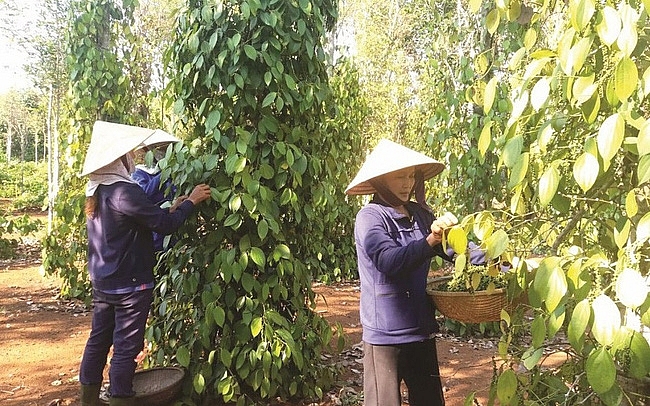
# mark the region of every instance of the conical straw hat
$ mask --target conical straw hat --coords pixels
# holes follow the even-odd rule
[[[180,142],[181,140],[171,134],[159,129],[156,129],[153,134],[144,141],[142,147],[156,148],[157,147],[166,145],[172,143]]]
[[[344,192],[349,195],[357,195],[372,194],[376,192],[375,188],[370,184],[369,180],[388,173],[411,167],[415,167],[422,171],[423,180],[428,180],[443,171],[445,165],[423,154],[410,149],[387,139],[382,139],[368,157],[355,177]]]
[[[93,127],[93,131],[81,175],[83,176],[95,171],[107,165],[131,151],[142,145],[151,137],[155,136],[154,140],[165,140],[162,142],[174,142],[179,140],[161,130],[156,130],[140,127],[102,121],[96,121]]]

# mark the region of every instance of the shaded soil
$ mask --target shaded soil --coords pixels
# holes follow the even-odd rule
[[[8,406],[62,406],[79,405],[78,390],[78,371],[81,355],[90,330],[90,315],[80,302],[60,301],[57,297],[59,281],[41,276],[37,249],[26,249],[12,261],[0,261],[0,404]],[[317,294],[317,309],[333,326],[340,325],[347,337],[344,352],[328,354],[329,361],[341,364],[343,372],[336,388],[324,396],[323,401],[310,406],[362,405],[361,329],[358,313],[359,288],[356,282],[328,286],[315,284],[314,289]],[[492,373],[492,358],[496,352],[497,339],[461,338],[441,334],[438,339],[439,362],[448,406],[462,405],[466,396],[476,391],[476,405],[486,405]],[[288,406],[304,405],[308,402],[281,403]]]

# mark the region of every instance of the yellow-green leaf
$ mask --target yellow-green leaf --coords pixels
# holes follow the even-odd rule
[[[637,225],[636,232],[637,241],[642,242],[646,241],[650,239],[650,213],[646,213],[640,220]]]
[[[626,245],[629,235],[631,224],[627,218],[621,227],[616,227],[614,230],[614,239],[616,244],[619,249],[624,247]]]
[[[634,190],[630,190],[626,196],[625,204],[625,208],[626,212],[628,218],[633,218],[638,212],[638,205],[636,199],[636,194]]]
[[[574,348],[581,349],[584,341],[584,336],[586,329],[591,317],[591,307],[588,299],[584,299],[577,304],[574,309],[568,325],[567,334],[569,341]]]
[[[531,155],[527,152],[520,155],[519,159],[515,163],[511,171],[508,186],[511,189],[520,184],[525,178],[528,172],[529,162],[529,155]]]
[[[559,184],[560,176],[559,171],[553,166],[549,167],[546,170],[540,178],[538,186],[538,192],[541,206],[544,207],[549,204],[555,195]]]
[[[601,102],[601,98],[599,93],[597,87],[596,87],[590,99],[587,100],[582,104],[581,109],[586,122],[590,124],[594,122],[598,116],[600,110]]]
[[[589,153],[584,153],[578,157],[574,165],[573,170],[574,178],[582,190],[586,192],[592,187],[598,177],[599,169],[599,164],[596,157]]]
[[[486,26],[490,34],[494,34],[498,28],[500,21],[500,15],[498,9],[493,9],[487,14],[486,19]]]
[[[491,121],[488,119],[484,125],[479,138],[478,143],[478,147],[481,157],[485,157],[485,154],[491,143],[492,138],[491,137]]]
[[[647,283],[644,277],[636,270],[629,268],[625,268],[618,276],[616,282],[616,296],[621,303],[627,307],[635,309],[642,305],[647,299],[649,291]]]
[[[611,345],[614,341],[616,335],[621,325],[621,318],[620,313],[615,303],[608,296],[601,294],[593,301],[592,305],[594,320],[592,330],[594,337],[600,344],[604,346]]]
[[[620,114],[616,113],[606,119],[599,130],[597,137],[597,142],[599,154],[605,162],[609,162],[617,153],[623,142],[625,133],[625,122],[623,117]]]
[[[489,212],[481,212],[476,215],[473,224],[473,232],[480,241],[483,241],[491,235],[494,229],[494,219],[493,215]]]
[[[546,294],[544,298],[545,306],[548,312],[553,312],[557,307],[566,294],[568,287],[566,276],[561,267],[557,266],[550,269],[548,277]]]
[[[615,69],[614,74],[614,89],[619,100],[625,100],[633,93],[637,86],[638,82],[638,70],[634,62],[628,57],[621,59]]]
[[[449,244],[452,248],[457,254],[462,254],[466,252],[468,241],[467,236],[463,228],[459,226],[454,226],[448,231],[447,236],[447,240]]]
[[[643,156],[650,153],[650,119],[647,119],[644,123],[639,131],[637,139],[637,147],[639,156]]]
[[[643,93],[644,97],[649,95],[650,93],[650,67],[649,67],[644,71],[643,76]]]
[[[537,41],[537,38],[538,34],[536,29],[532,27],[527,30],[527,31],[524,37],[524,47],[528,50],[529,50],[534,46]]]
[[[650,154],[647,154],[640,158],[639,164],[637,169],[638,183],[638,187],[644,184],[650,180]]]
[[[618,13],[612,6],[606,6],[599,12],[600,18],[600,22],[596,25],[596,30],[602,42],[608,46],[610,46],[616,41],[621,30],[622,23]]]
[[[513,54],[508,64],[508,69],[512,71],[515,70],[519,67],[520,63],[524,56],[526,51],[526,47],[521,47],[514,53]]]
[[[497,396],[501,404],[506,405],[510,404],[514,397],[516,393],[517,387],[517,378],[514,372],[510,369],[503,372],[499,377],[497,383]]]
[[[616,368],[613,360],[606,348],[600,347],[591,353],[588,358],[586,364],[586,368],[587,380],[597,394],[603,394],[610,390],[614,386],[616,378]]]
[[[497,79],[496,77],[492,77],[488,82],[485,87],[484,94],[483,106],[484,114],[487,114],[492,108],[496,93]]]
[[[571,23],[576,30],[581,31],[588,25],[595,10],[595,0],[571,0],[569,4],[570,13],[571,17]]]
[[[257,337],[260,333],[263,325],[261,317],[255,317],[251,322],[250,326],[250,330],[253,337]]]
[[[477,13],[480,8],[482,1],[483,0],[469,0],[469,8],[472,13]]]
[[[520,157],[522,151],[523,145],[523,136],[518,135],[507,141],[503,151],[503,155],[502,158],[504,163],[508,168],[512,168]]]
[[[624,23],[622,28],[617,39],[617,45],[625,57],[629,57],[632,53],[636,47],[638,40],[638,34],[636,30],[636,26],[632,24],[626,24]]]
[[[486,254],[488,258],[493,259],[499,257],[507,249],[509,242],[509,238],[506,232],[502,230],[498,230],[491,234],[485,241],[486,250]]]
[[[598,85],[594,83],[594,74],[586,76],[580,76],[575,79],[572,88],[572,100],[577,107],[581,105],[591,98],[593,94],[597,91]]]
[[[539,111],[546,102],[549,96],[550,92],[550,80],[546,77],[541,77],[536,83],[533,88],[531,92],[530,100],[532,106],[535,111]]]

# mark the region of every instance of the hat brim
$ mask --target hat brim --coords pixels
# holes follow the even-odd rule
[[[102,168],[119,158],[145,144],[147,140],[154,136],[153,141],[174,142],[178,141],[177,138],[163,131],[128,125],[101,121],[96,121],[93,127],[93,131],[90,144],[87,152],[81,176],[85,176]]]
[[[371,185],[370,181],[386,174],[411,167],[422,172],[424,182],[425,181],[430,179],[441,173],[444,169],[444,165],[441,163],[432,163],[428,164],[424,164],[411,166],[407,166],[366,179],[356,182],[356,177],[345,190],[346,195],[364,195],[376,193],[376,189]]]
[[[368,157],[355,177],[344,192],[349,195],[357,195],[372,194],[376,193],[376,189],[371,185],[370,181],[386,174],[411,167],[422,172],[423,181],[433,178],[444,170],[445,165],[419,152],[415,151],[386,139],[382,139]]]

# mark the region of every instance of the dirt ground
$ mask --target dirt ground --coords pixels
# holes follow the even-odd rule
[[[41,277],[38,246],[20,253],[17,260],[0,261],[0,404],[7,406],[75,406],[80,404],[78,396],[78,370],[82,351],[90,329],[90,313],[79,303],[58,300],[57,295],[58,280]],[[331,360],[342,363],[345,373],[341,376],[339,385],[326,395],[321,403],[313,403],[309,406],[361,405],[360,396],[362,391],[361,334],[358,313],[359,288],[357,283],[345,283],[331,286],[315,285],[314,289],[318,296],[317,309],[331,324],[340,323],[347,337],[346,349],[341,354],[331,354]],[[486,405],[492,370],[492,358],[496,352],[497,339],[471,338],[458,338],[442,333],[438,339],[439,362],[446,392],[447,406],[463,405],[466,395],[476,391],[476,405]],[[297,406],[307,403],[296,402],[282,405]]]

